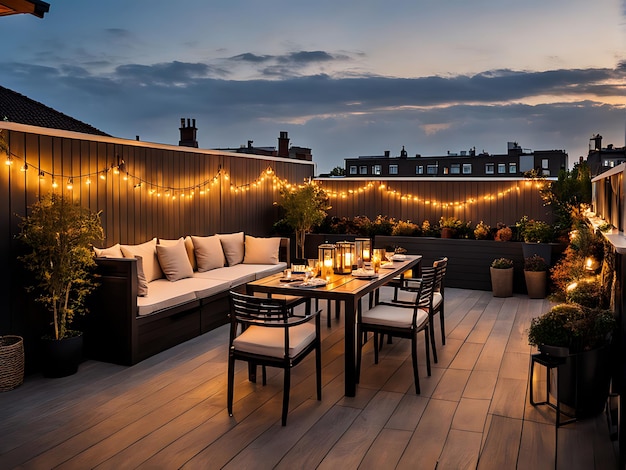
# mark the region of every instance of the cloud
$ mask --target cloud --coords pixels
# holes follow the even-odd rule
[[[116,68],[111,72],[94,73],[84,67],[70,66],[49,67],[16,63],[0,64],[0,83],[115,136],[176,144],[178,140],[178,124],[181,117],[196,118],[201,148],[236,147],[250,139],[263,146],[275,145],[279,131],[288,130],[293,144],[311,148],[321,173],[343,163],[344,158],[398,149],[404,144],[410,154],[439,155],[473,147],[493,153],[506,152],[506,141],[513,140],[533,149],[563,149],[578,157],[588,144],[586,136],[600,131],[609,141],[623,137],[624,105],[603,104],[601,97],[623,97],[626,67],[623,62],[613,69],[562,69],[541,72],[490,70],[474,75],[434,76],[409,79],[375,76],[334,77],[330,74],[291,76],[285,71],[311,62],[339,60],[323,53],[262,56],[246,53],[229,60],[261,65],[273,79],[236,80],[227,78],[233,72],[228,67],[176,61],[148,65],[128,64]]]

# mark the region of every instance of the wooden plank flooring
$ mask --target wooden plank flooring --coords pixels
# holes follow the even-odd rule
[[[435,319],[438,359],[429,378],[426,373],[422,337],[418,346],[422,394],[414,394],[409,340],[396,339],[382,348],[379,365],[373,365],[372,340],[364,348],[362,374],[355,398],[343,397],[343,328],[333,315],[332,328],[323,327],[323,401],[315,400],[314,356],[307,359],[293,370],[290,409],[287,426],[281,427],[282,371],[268,370],[268,386],[249,383],[244,363],[236,368],[234,418],[226,413],[227,325],[129,368],[87,360],[76,375],[60,379],[45,379],[37,375],[28,376],[22,386],[0,395],[0,468],[49,469],[215,468],[426,469],[618,469],[615,442],[611,441],[605,415],[556,428],[552,409],[531,406],[528,401],[529,348],[525,334],[531,318],[547,310],[550,303],[521,296],[499,299],[486,292],[448,288],[445,295],[447,345],[441,346],[439,320]]]

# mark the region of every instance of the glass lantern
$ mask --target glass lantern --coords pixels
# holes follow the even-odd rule
[[[348,274],[352,272],[353,265],[355,262],[355,245],[353,242],[345,241],[336,242],[335,265],[334,271],[338,274]]]
[[[371,240],[368,238],[356,238],[355,242],[356,260],[356,264],[358,269],[363,268],[364,263],[371,263]]]
[[[336,248],[334,244],[323,244],[318,246],[318,255],[320,270],[320,277],[324,279],[329,280],[332,275],[334,271],[335,256],[335,252]]]

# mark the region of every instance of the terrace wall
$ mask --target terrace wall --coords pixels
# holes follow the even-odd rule
[[[519,178],[497,178],[474,180],[459,178],[419,178],[382,180],[349,178],[316,178],[330,197],[331,206],[330,215],[341,217],[352,217],[356,215],[364,215],[372,219],[379,215],[384,215],[421,224],[425,219],[433,223],[438,222],[441,216],[447,217],[454,216],[464,221],[471,221],[473,226],[481,220],[494,228],[498,222],[512,225],[524,215],[537,220],[552,222],[553,218],[550,210],[544,206],[537,186],[527,179]]]
[[[31,330],[35,324],[43,328],[50,321],[32,302],[24,289],[26,273],[17,258],[21,248],[15,237],[19,232],[20,217],[26,215],[28,207],[42,195],[52,190],[53,179],[57,184],[56,192],[63,192],[94,211],[100,211],[106,238],[102,245],[142,243],[153,237],[173,239],[185,235],[204,235],[242,231],[257,236],[270,236],[273,223],[278,219],[279,186],[281,182],[298,183],[313,176],[315,167],[312,162],[284,158],[220,152],[112,138],[41,128],[5,122],[0,124],[9,147],[13,164],[0,167],[0,261],[5,277],[0,286],[0,334],[19,334],[25,337],[25,348],[29,347],[42,332]],[[71,177],[73,189],[66,189]]]

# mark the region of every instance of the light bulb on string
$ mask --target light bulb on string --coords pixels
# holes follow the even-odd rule
[[[66,186],[67,190],[72,190],[73,188],[73,179],[70,177],[67,182]]]
[[[20,171],[25,172],[29,171],[28,170],[28,164],[25,162],[23,166],[21,167]]]

